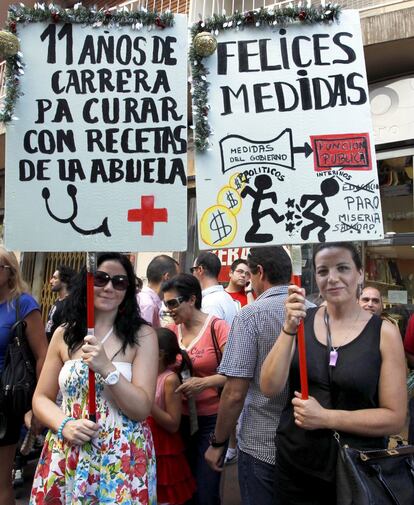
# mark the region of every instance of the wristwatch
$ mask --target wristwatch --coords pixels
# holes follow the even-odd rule
[[[110,385],[114,385],[118,383],[120,378],[120,374],[119,370],[115,370],[111,372],[110,372],[104,380],[105,384]]]
[[[224,442],[217,442],[216,437],[214,432],[211,432],[209,438],[209,443],[212,447],[217,448],[223,447],[227,444],[228,440],[222,441]]]

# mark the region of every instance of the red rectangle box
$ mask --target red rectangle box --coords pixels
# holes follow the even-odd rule
[[[359,170],[372,170],[372,164],[370,150],[370,141],[368,133],[358,133],[354,134],[348,134],[326,135],[310,136],[314,153],[314,167],[317,172],[334,169]]]

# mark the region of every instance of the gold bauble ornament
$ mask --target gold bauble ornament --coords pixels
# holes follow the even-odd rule
[[[194,38],[193,43],[196,54],[201,57],[211,56],[215,51],[217,47],[217,41],[213,34],[209,32],[199,32]]]
[[[6,31],[0,31],[0,60],[16,55],[19,50],[19,40],[15,35],[10,32]]]

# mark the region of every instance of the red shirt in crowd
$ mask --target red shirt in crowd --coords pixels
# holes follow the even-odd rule
[[[228,292],[227,290],[228,293],[233,299],[236,303],[239,311],[241,307],[247,305],[247,296],[244,290],[243,288],[243,290],[236,292]]]
[[[414,315],[412,315],[409,320],[408,323],[405,334],[404,343],[404,348],[407,353],[414,355]]]

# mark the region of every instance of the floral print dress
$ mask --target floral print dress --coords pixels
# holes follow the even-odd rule
[[[106,397],[102,378],[96,374],[97,422],[100,426],[99,436],[83,446],[72,445],[66,441],[58,440],[57,435],[50,430],[47,436],[34,478],[30,504],[35,505],[47,504],[52,505],[116,504],[133,505],[156,505],[156,464],[151,432],[146,422],[133,421],[127,417]],[[69,416],[76,418],[87,417],[88,367],[81,359],[66,361],[59,376],[60,389],[63,397],[62,410]],[[114,362],[115,366],[130,380],[132,366],[128,363]]]

